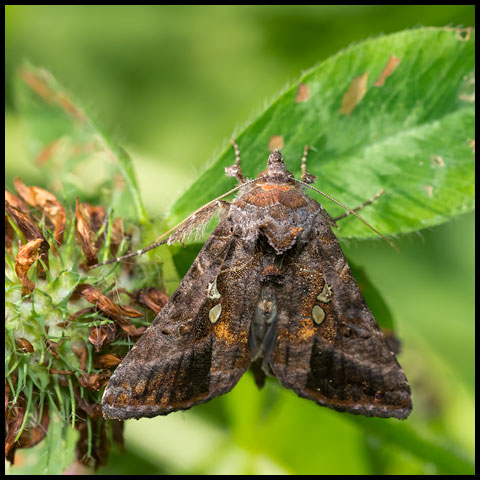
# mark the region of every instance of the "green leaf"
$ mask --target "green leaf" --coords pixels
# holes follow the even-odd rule
[[[61,420],[53,418],[50,423],[49,430],[46,438],[45,453],[41,458],[39,464],[39,469],[44,474],[53,474],[51,475],[61,474],[75,460],[75,448],[78,437],[78,433]]]
[[[475,473],[474,462],[459,448],[458,444],[454,444],[451,440],[443,440],[436,438],[429,438],[426,434],[421,434],[419,429],[415,430],[407,423],[403,423],[397,420],[387,420],[375,418],[368,418],[357,416],[351,419],[363,428],[367,434],[382,440],[383,443],[388,443],[409,452],[420,459],[427,464],[433,464],[436,468],[438,474],[471,475]]]
[[[39,445],[30,450],[27,463],[21,466],[14,465],[9,468],[9,474],[14,475],[60,475],[72,464],[75,459],[75,452],[76,442],[78,438],[78,432],[54,415],[50,421],[46,437],[42,441]],[[50,412],[54,411],[51,408]]]
[[[394,327],[394,323],[392,313],[378,290],[370,280],[364,269],[355,264],[348,258],[348,262],[357,283],[370,308],[380,327],[388,334],[393,333]]]
[[[474,29],[419,28],[368,40],[342,51],[308,71],[236,135],[245,176],[252,178],[265,168],[271,136],[281,136],[284,143],[282,149],[288,168],[299,178],[301,157],[305,143],[314,146],[308,157],[308,170],[318,177],[316,187],[352,208],[369,199],[383,188],[386,192],[374,204],[362,210],[362,216],[385,235],[404,233],[439,224],[474,208]],[[183,219],[198,208],[234,186],[235,180],[224,176],[224,169],[235,161],[233,150],[230,145],[208,167],[198,179],[174,204],[169,219],[172,225]],[[371,237],[376,235],[354,217],[348,217],[340,222],[339,235],[345,237]],[[313,197],[322,202],[333,216],[342,214],[340,207],[312,192]],[[301,101],[296,101],[300,84],[307,85],[309,92]]]
[[[193,243],[184,246],[172,245],[170,248],[174,265],[179,278],[183,278],[185,275],[203,246],[203,244],[199,243]]]
[[[101,203],[112,203],[116,214],[127,217],[134,216],[144,224],[148,218],[143,206],[132,162],[128,154],[122,148],[100,129],[77,100],[59,84],[51,74],[45,70],[26,64],[19,71],[17,85],[17,95],[19,106],[31,132],[30,149],[36,164],[48,169],[47,177],[53,186],[62,186],[64,197],[71,203],[78,194],[83,200],[86,193]]]

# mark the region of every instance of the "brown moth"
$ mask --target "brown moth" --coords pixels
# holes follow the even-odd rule
[[[227,175],[236,177],[241,185],[193,213],[165,240],[156,245],[180,240],[220,209],[220,220],[177,289],[151,325],[113,373],[103,396],[103,415],[107,418],[122,419],[152,417],[190,408],[230,391],[247,369],[252,368],[258,386],[262,386],[266,375],[275,376],[283,386],[310,400],[338,411],[369,416],[407,418],[412,408],[410,390],[406,377],[362,296],[336,238],[331,229],[335,222],[318,202],[309,197],[303,190],[316,179],[306,171],[306,147],[302,161],[302,181],[297,180],[286,170],[282,154],[276,149],[268,158],[267,168],[254,180],[246,181],[241,171],[238,147],[233,141],[237,162],[226,170]],[[219,200],[241,187],[241,194],[230,203]]]

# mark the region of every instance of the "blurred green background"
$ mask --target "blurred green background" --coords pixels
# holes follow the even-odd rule
[[[6,6],[6,184],[10,189],[14,176],[21,176],[26,184],[43,185],[44,179],[29,158],[26,132],[16,110],[12,91],[15,69],[24,59],[49,70],[82,101],[96,118],[132,154],[147,211],[155,218],[165,213],[176,198],[196,177],[201,168],[231,135],[236,125],[243,123],[282,87],[309,67],[353,43],[369,37],[423,25],[474,26],[474,5],[408,6]],[[404,352],[398,357],[412,386],[414,410],[408,421],[362,419],[321,408],[281,388],[274,379],[259,393],[250,375],[246,375],[232,393],[201,406],[162,418],[126,422],[126,453],[112,453],[112,461],[98,473],[115,474],[196,473],[405,474],[455,473],[455,461],[440,466],[428,456],[437,448],[444,448],[458,461],[474,458],[474,216],[469,213],[448,224],[399,239],[400,255],[378,241],[342,243],[347,256],[363,267],[392,310]]]

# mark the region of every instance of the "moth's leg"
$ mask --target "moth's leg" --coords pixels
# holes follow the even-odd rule
[[[231,142],[234,148],[235,154],[235,163],[231,166],[225,168],[225,172],[227,176],[229,176],[237,178],[238,182],[242,184],[246,181],[241,169],[240,162],[240,152],[237,144],[234,139],[231,139]]]
[[[305,146],[301,163],[301,169],[302,173],[301,178],[302,181],[308,184],[314,183],[315,182],[317,177],[309,173],[306,168],[306,161],[308,153],[309,147],[310,146],[306,145]]]
[[[360,205],[352,209],[352,210],[356,212],[367,206],[371,204],[375,201],[382,195],[384,194],[384,189],[382,188],[378,193],[371,198]],[[334,218],[335,222],[348,216],[351,215],[351,212],[345,212],[345,213],[339,216]]]

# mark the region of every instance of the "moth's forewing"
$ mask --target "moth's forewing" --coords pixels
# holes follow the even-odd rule
[[[270,369],[284,386],[293,390],[299,395],[336,410],[369,416],[407,418],[412,408],[409,385],[403,372],[360,292],[335,236],[320,215],[312,226],[309,240],[304,245],[295,245],[285,258],[284,269],[285,280],[282,285],[277,287],[277,340],[270,359]]]
[[[103,413],[106,418],[125,419],[164,415],[177,410],[187,409],[231,390],[250,365],[250,355],[247,346],[250,321],[254,313],[254,302],[248,303],[248,295],[256,295],[259,287],[253,259],[257,258],[254,252],[245,252],[245,248],[233,234],[235,226],[226,218],[216,228],[207,241],[178,288],[164,308],[112,375],[103,397]],[[246,254],[250,261],[245,264],[244,258],[237,258]]]

